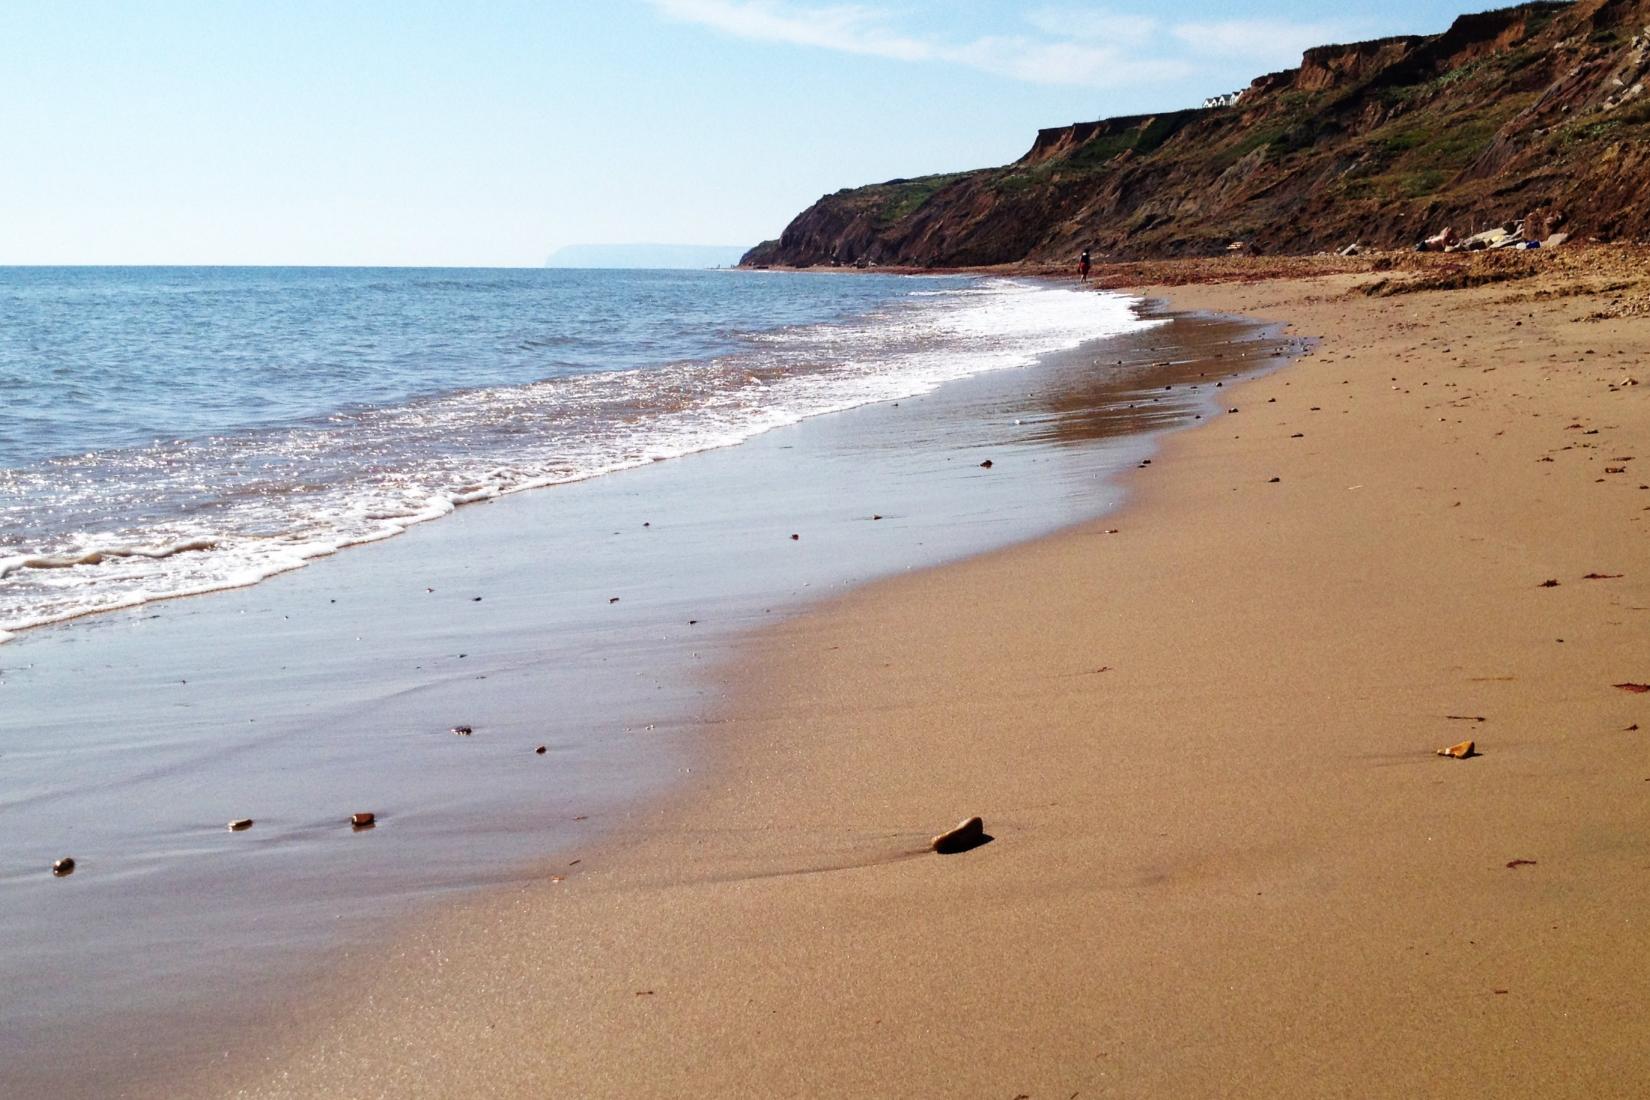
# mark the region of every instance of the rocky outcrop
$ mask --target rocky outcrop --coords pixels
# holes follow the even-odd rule
[[[1308,252],[1347,245],[1406,246],[1448,225],[1463,234],[1536,214],[1560,219],[1570,234],[1618,240],[1650,234],[1650,0],[1581,0],[1576,4],[1543,2],[1461,17],[1445,33],[1314,48],[1296,69],[1260,77],[1230,106],[1109,119],[1041,130],[1023,158],[998,169],[894,181],[825,196],[772,240],[746,254],[745,264],[961,266],[1066,259],[1084,248],[1118,258],[1211,254],[1235,244],[1264,252]]]

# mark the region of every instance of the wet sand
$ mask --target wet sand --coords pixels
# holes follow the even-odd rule
[[[1602,299],[1536,283],[1379,299],[1345,294],[1372,275],[1172,288],[1173,304],[1285,320],[1321,343],[1297,364],[1221,393],[1226,414],[1176,437],[1124,483],[1133,500],[1122,512],[1013,549],[870,585],[757,633],[710,674],[718,697],[695,736],[703,781],[638,813],[575,864],[442,911],[348,973],[264,1052],[190,1084],[202,1096],[846,1095],[995,1096],[1631,1096],[1650,1078],[1650,927],[1650,695],[1617,686],[1650,683],[1650,385],[1642,317],[1581,321]],[[956,857],[926,853],[927,837],[970,813],[984,816],[991,843]],[[1468,737],[1480,755],[1459,761],[1434,752]]]
[[[1214,376],[1264,365],[1281,342],[1259,325],[1214,318],[1183,318],[1022,369],[977,375],[920,398],[813,420],[728,449],[486,504],[245,590],[152,605],[27,634],[0,648],[0,766],[4,766],[0,861],[0,982],[8,1002],[0,1027],[0,1096],[170,1094],[205,1062],[243,1063],[294,1022],[328,1021],[352,997],[334,984],[414,916],[472,890],[511,891],[652,827],[656,805],[705,775],[724,730],[703,720],[727,685],[701,670],[731,662],[739,640],[775,618],[864,582],[1059,529],[1111,507],[1122,495],[1112,478],[1150,453],[1149,433],[1211,413]],[[54,880],[47,869],[60,854],[78,859],[74,875]],[[376,828],[352,832],[347,816],[375,811]]]

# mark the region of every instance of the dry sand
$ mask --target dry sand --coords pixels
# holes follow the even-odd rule
[[[203,1093],[260,1096],[842,1095],[847,1096],[1633,1096],[1650,1081],[1650,698],[1612,685],[1650,681],[1650,377],[1643,317],[1577,321],[1610,305],[1561,274],[1473,289],[1375,298],[1345,293],[1372,274],[1175,287],[1172,303],[1288,320],[1321,344],[1291,367],[1229,390],[1232,413],[1175,438],[1133,480],[1135,503],[1102,522],[962,564],[871,586],[754,638],[706,735],[703,783],[550,880],[444,912],[355,976],[268,1060],[198,1082]],[[929,834],[980,813],[995,841],[958,857],[923,852]],[[1482,755],[1458,762],[1432,751],[1470,737]]]

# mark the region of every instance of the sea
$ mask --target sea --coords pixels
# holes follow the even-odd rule
[[[953,378],[1029,364],[1048,352],[1147,326],[1127,299],[1019,279],[714,271],[80,267],[0,269],[0,642],[32,627],[170,598],[241,587],[497,496],[587,479],[738,442],[809,417],[922,394]]]

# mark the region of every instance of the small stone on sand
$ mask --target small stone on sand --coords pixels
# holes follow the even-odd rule
[[[362,829],[374,827],[376,822],[375,814],[371,812],[359,812],[351,815],[350,820],[351,825],[358,829]]]
[[[1443,749],[1436,750],[1437,755],[1458,759],[1465,759],[1477,755],[1475,749],[1475,741],[1467,740]]]
[[[227,827],[229,831],[243,831],[252,827],[254,823],[253,819],[236,819],[228,822]]]
[[[547,746],[541,745],[534,750],[536,754],[543,755],[547,753]]]
[[[76,864],[74,859],[69,857],[64,857],[55,861],[52,866],[52,871],[55,877],[63,877],[72,874],[75,869]]]
[[[982,817],[975,816],[961,822],[952,829],[932,838],[930,847],[934,851],[941,854],[950,854],[965,851],[980,844],[984,837],[984,829]]]
[[[450,732],[455,735],[464,736],[471,736],[473,733],[473,727],[466,725],[459,725],[451,728]]]
[[[800,535],[796,533],[790,534],[790,539],[793,541],[799,541]]]
[[[979,464],[981,468],[989,469],[993,467],[994,464],[992,460],[988,459]]]

